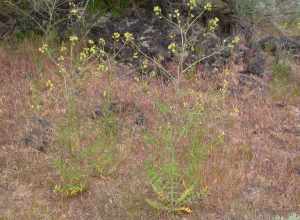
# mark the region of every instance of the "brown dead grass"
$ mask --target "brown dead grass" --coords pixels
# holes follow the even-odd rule
[[[120,106],[119,119],[124,129],[123,140],[120,146],[126,156],[126,160],[122,161],[115,176],[104,178],[89,178],[89,191],[71,199],[61,197],[52,192],[57,176],[51,165],[52,153],[45,154],[21,144],[21,138],[26,128],[26,121],[32,114],[29,104],[29,93],[30,80],[25,78],[27,72],[36,73],[33,56],[36,56],[33,45],[20,53],[11,53],[4,49],[0,49],[0,170],[0,218],[9,219],[158,219],[172,219],[167,215],[160,215],[150,209],[144,200],[149,191],[145,184],[144,162],[150,152],[144,145],[141,135],[144,128],[150,129],[163,122],[159,121],[154,107],[157,100],[161,100],[180,109],[184,102],[192,104],[195,100],[194,94],[203,96],[204,103],[212,109],[223,109],[226,115],[230,114],[229,120],[225,123],[219,115],[211,116],[208,128],[220,130],[225,129],[225,145],[212,149],[202,171],[203,185],[208,186],[209,196],[193,206],[193,213],[189,216],[179,216],[178,219],[266,219],[273,214],[284,214],[300,211],[300,175],[292,164],[294,159],[300,156],[300,138],[299,134],[300,114],[300,101],[298,96],[290,102],[275,102],[267,92],[261,92],[256,88],[239,87],[237,79],[239,75],[234,73],[230,80],[232,89],[237,94],[227,97],[224,103],[213,97],[223,82],[223,78],[207,80],[200,79],[182,80],[181,85],[184,91],[183,96],[175,96],[175,89],[173,85],[166,85],[159,80],[137,81],[130,77],[122,78],[116,77],[111,81],[104,75],[86,79],[81,85],[82,93],[80,97],[80,113],[86,118],[100,104],[105,90],[113,91],[112,100]],[[42,95],[44,107],[39,114],[55,123],[64,115],[65,107],[61,95],[62,84],[51,73],[51,65],[46,64],[47,70],[39,80],[44,81],[51,78],[55,85],[55,90],[51,93],[44,91]],[[138,113],[143,113],[146,123],[142,126],[136,126],[135,120]]]

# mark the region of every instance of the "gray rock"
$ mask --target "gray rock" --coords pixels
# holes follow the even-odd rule
[[[296,37],[291,37],[283,36],[279,37],[269,36],[262,39],[257,42],[257,45],[265,51],[268,51],[271,52],[275,57],[280,51],[284,50],[289,52],[293,54],[299,54],[300,52],[300,40]]]
[[[25,145],[33,148],[37,150],[46,153],[51,144],[53,140],[53,128],[51,124],[47,119],[41,117],[35,116],[29,120],[27,127],[27,131],[26,131],[23,139],[22,140]]]
[[[0,12],[0,40],[5,38],[9,36],[14,30],[16,23],[15,18],[14,20],[11,16],[2,14]]]
[[[258,52],[254,52],[254,54],[249,57],[248,56],[246,71],[247,72],[258,76],[262,76],[265,70],[265,59],[261,52],[256,51]]]

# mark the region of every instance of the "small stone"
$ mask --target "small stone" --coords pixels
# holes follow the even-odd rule
[[[138,115],[135,121],[135,124],[139,126],[143,126],[145,122],[145,117],[143,113],[142,113],[138,114]]]

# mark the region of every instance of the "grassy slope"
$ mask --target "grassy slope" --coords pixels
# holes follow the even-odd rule
[[[230,89],[234,94],[221,99],[217,93],[218,89],[224,82],[224,72],[217,78],[206,80],[196,77],[191,80],[181,80],[182,96],[174,96],[174,85],[163,85],[159,80],[137,81],[132,78],[121,79],[115,76],[109,83],[105,75],[92,76],[81,83],[79,88],[84,92],[78,98],[80,115],[89,121],[86,112],[92,112],[99,100],[103,100],[103,92],[111,86],[113,92],[112,99],[122,107],[116,115],[123,129],[121,134],[122,142],[118,147],[123,156],[117,169],[112,175],[88,178],[89,186],[88,191],[73,198],[65,198],[53,193],[53,187],[59,179],[57,172],[51,165],[56,154],[55,141],[47,154],[43,153],[22,144],[21,139],[29,125],[27,123],[33,113],[31,108],[30,75],[43,86],[49,78],[53,81],[55,87],[52,92],[43,91],[39,97],[43,103],[43,108],[37,113],[55,124],[63,117],[65,109],[61,97],[63,86],[62,82],[53,76],[53,67],[43,59],[44,75],[38,76],[36,65],[38,55],[36,46],[29,44],[14,51],[2,47],[0,53],[0,201],[0,219],[150,219],[171,219],[172,216],[152,211],[144,199],[151,195],[144,168],[144,162],[150,154],[160,153],[160,149],[148,148],[143,143],[143,129],[155,130],[159,119],[159,114],[154,106],[157,101],[162,101],[179,110],[186,105],[193,105],[196,97],[201,96],[202,104],[207,107],[208,114],[205,124],[208,139],[215,132],[225,132],[225,143],[211,149],[200,174],[202,178],[201,185],[207,187],[209,193],[207,197],[192,204],[192,214],[183,216],[185,219],[268,219],[269,215],[276,213],[283,214],[300,211],[300,176],[296,169],[298,166],[295,158],[300,157],[299,138],[300,110],[300,96],[293,96],[288,92],[277,95],[275,100],[266,80],[254,78],[254,87],[248,86],[243,87],[237,83],[239,75],[235,70],[235,66],[229,66],[231,74],[227,79],[230,83]],[[142,127],[135,125],[136,115],[142,111],[147,122]],[[178,153],[186,150],[178,146]],[[180,215],[177,219],[184,219]],[[300,72],[294,71],[296,75]],[[177,114],[175,110],[172,114]]]

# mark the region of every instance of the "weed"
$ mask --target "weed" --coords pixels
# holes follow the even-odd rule
[[[201,167],[215,141],[210,141],[206,142],[206,132],[203,125],[203,121],[205,113],[203,106],[199,103],[192,106],[186,106],[182,111],[173,106],[169,106],[165,103],[157,102],[157,109],[165,123],[161,124],[152,132],[147,132],[144,137],[147,145],[153,148],[154,153],[147,163],[146,168],[148,175],[149,184],[153,192],[153,196],[145,201],[153,208],[160,211],[164,211],[172,213],[191,213],[192,211],[189,205],[194,201],[201,198],[206,195],[207,191],[205,187],[201,187],[202,176],[201,175]]]
[[[81,94],[84,90],[81,86],[85,80],[94,77],[88,70],[90,65],[98,62],[102,65],[103,57],[107,54],[102,50],[105,43],[103,39],[99,39],[99,45],[97,45],[91,40],[87,42],[87,46],[81,49],[79,43],[80,39],[75,35],[69,37],[69,42],[61,45],[58,51],[52,48],[45,42],[39,49],[40,53],[46,55],[58,69],[57,76],[60,81],[55,83],[64,85],[62,93],[62,101],[66,107],[65,113],[60,121],[57,125],[57,136],[58,156],[59,160],[54,163],[60,177],[59,183],[55,184],[55,192],[68,196],[74,196],[86,190],[88,186],[87,184],[89,177],[94,176],[110,175],[115,171],[118,164],[118,151],[116,146],[119,142],[119,130],[118,121],[114,112],[110,110],[111,96],[109,92],[104,95],[102,104],[103,108],[101,117],[97,120],[93,120],[80,112],[81,104]],[[46,80],[44,87],[51,92],[57,90],[51,80]],[[34,94],[34,101],[38,95]]]
[[[283,82],[283,83],[286,82],[289,78],[291,72],[291,68],[287,63],[283,62],[281,62],[273,64],[272,68],[272,72],[273,74],[274,80],[279,80]]]
[[[286,99],[291,99],[295,97],[298,97],[300,93],[299,86],[298,84],[297,86],[297,82],[293,82],[291,79],[291,68],[289,64],[284,62],[280,62],[272,65],[272,75],[273,77],[270,88],[271,92],[272,95],[275,100]]]
[[[119,140],[118,137],[119,128],[117,119],[114,113],[104,109],[102,117],[94,122],[81,117],[77,110],[78,107],[73,96],[69,101],[66,115],[62,123],[58,128],[58,135],[57,142],[61,150],[59,163],[55,166],[59,171],[62,181],[58,186],[55,186],[55,191],[61,193],[71,196],[75,195],[87,189],[87,181],[90,176],[97,176],[110,175],[115,172],[118,165],[118,153],[117,145]]]
[[[62,159],[54,161],[55,168],[59,171],[60,179],[60,183],[55,185],[54,190],[54,192],[59,193],[68,197],[75,196],[80,193],[84,192],[87,188],[87,182],[86,175],[79,166],[80,165],[76,162],[72,161],[68,161],[64,159]]]
[[[275,217],[274,220],[286,220],[284,219],[289,220],[300,220],[300,216],[299,216],[295,213],[293,213],[286,218],[278,216]]]
[[[161,19],[174,28],[174,31],[169,35],[170,42],[167,48],[177,64],[175,71],[166,69],[162,64],[164,57],[154,58],[150,57],[140,48],[142,48],[133,37],[130,41],[126,40],[126,36],[124,41],[126,44],[134,49],[134,56],[142,55],[140,56],[144,58],[142,65],[143,70],[147,69],[150,63],[157,68],[162,75],[168,79],[176,79],[177,86],[182,76],[189,73],[194,69],[196,65],[210,58],[219,54],[227,48],[228,49],[234,47],[239,41],[238,37],[231,41],[225,40],[226,44],[222,42],[220,47],[216,49],[213,53],[204,55],[198,54],[201,58],[197,59],[192,62],[187,62],[189,55],[193,54],[196,51],[200,51],[202,48],[198,48],[197,44],[193,38],[191,32],[205,12],[212,12],[213,6],[211,3],[207,3],[202,7],[200,7],[200,13],[194,14],[199,5],[198,5],[197,1],[187,1],[188,16],[183,16],[184,13],[177,9],[165,16],[161,7],[156,5],[153,9],[154,14]],[[205,38],[214,33],[217,29],[220,21],[218,17],[214,17],[208,21],[208,25],[203,30],[203,31],[199,34]],[[179,42],[175,41],[179,38]]]

